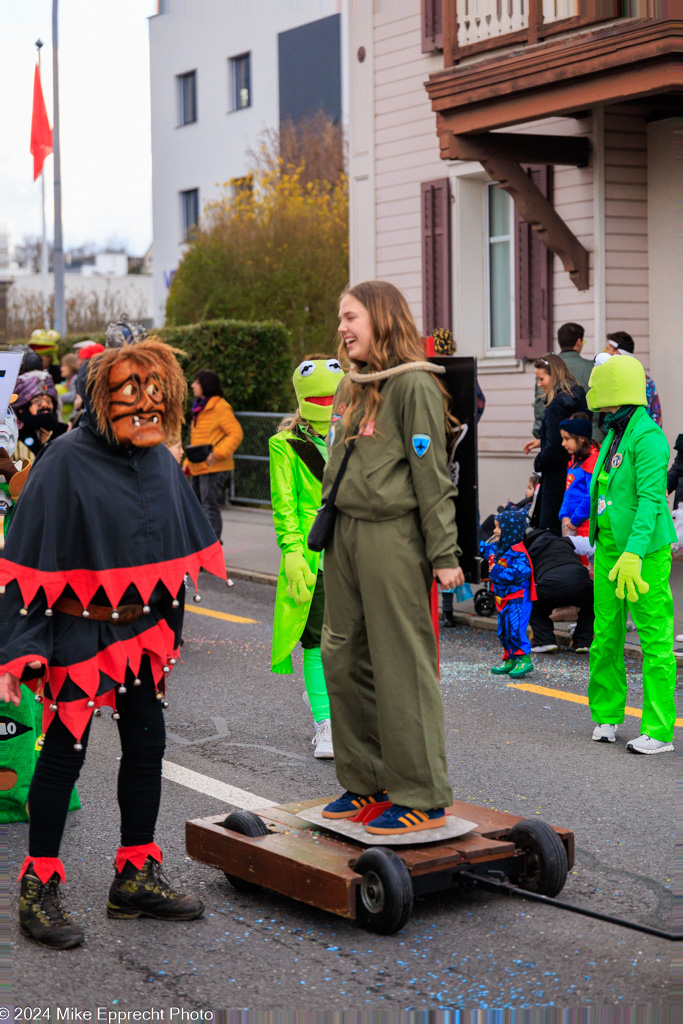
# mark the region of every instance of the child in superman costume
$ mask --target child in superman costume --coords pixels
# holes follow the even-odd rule
[[[532,602],[536,597],[531,561],[522,541],[527,528],[527,516],[523,510],[509,510],[499,513],[496,519],[496,543],[482,543],[479,550],[489,561],[489,576],[492,582],[498,616],[498,635],[504,650],[504,659],[502,664],[491,669],[493,674],[506,674],[513,678],[521,677],[533,671],[530,655],[530,643],[527,634]]]
[[[121,737],[122,753],[118,776],[118,798],[121,814],[121,841],[107,907],[110,918],[149,916],[163,920],[192,920],[204,911],[200,901],[173,891],[160,872],[162,855],[153,840],[159,804],[165,735],[163,712],[165,681],[177,659],[182,627],[185,573],[196,582],[200,568],[226,578],[221,547],[163,439],[179,432],[187,386],[171,348],[153,339],[95,356],[88,367],[84,413],[78,428],[51,443],[32,469],[16,507],[0,564],[0,581],[7,589],[0,601],[0,700],[21,703],[20,681],[27,682],[42,705],[45,739],[29,791],[29,853],[22,867],[19,921],[22,934],[50,948],[64,949],[82,943],[85,934],[63,909],[58,884],[65,876],[59,852],[71,792],[84,760],[94,709],[111,706]]]
[[[284,420],[279,431],[269,441],[271,486],[274,527],[282,556],[277,587],[273,630],[272,671],[276,673],[293,672],[291,654],[298,641],[302,646],[306,704],[310,706],[316,725],[313,741],[315,758],[333,758],[329,700],[322,663],[320,644],[325,604],[322,554],[310,550],[307,545],[308,534],[321,502],[322,477],[327,459],[327,448],[324,440],[330,425],[334,395],[343,374],[337,358],[314,355],[305,359],[293,373],[293,382],[299,408],[294,417]]]
[[[624,722],[627,687],[624,657],[627,612],[626,597],[641,640],[643,656],[643,709],[640,735],[626,744],[628,751],[639,754],[656,754],[673,751],[673,730],[676,716],[675,701],[676,664],[673,648],[673,601],[670,586],[671,544],[677,540],[666,498],[669,445],[661,428],[648,415],[645,372],[638,360],[627,355],[609,358],[592,370],[587,398],[589,409],[606,411],[605,426],[608,432],[600,451],[591,482],[590,542],[596,545],[594,581],[595,628],[590,653],[589,705],[594,725],[593,741],[615,743],[618,725]]]

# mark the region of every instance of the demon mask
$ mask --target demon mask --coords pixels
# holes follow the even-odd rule
[[[150,338],[122,349],[110,349],[92,359],[87,382],[87,407],[95,416],[99,429],[121,446],[147,448],[152,447],[164,441],[165,437],[179,434],[182,422],[183,406],[187,389],[185,380],[174,354],[175,350],[154,338]]]

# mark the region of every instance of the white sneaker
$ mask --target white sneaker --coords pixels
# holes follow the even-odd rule
[[[314,746],[314,757],[325,759],[334,759],[330,719],[326,719],[319,722],[316,727],[316,732],[312,742]]]
[[[628,742],[625,748],[629,751],[638,754],[657,754],[674,750],[673,740],[667,742],[658,740],[651,737],[646,734],[642,734],[635,739]]]
[[[546,644],[548,645],[543,645],[531,647],[531,652],[536,654],[543,653],[552,653],[558,651],[559,648],[557,644]]]
[[[618,727],[616,724],[605,723],[596,725],[592,735],[593,741],[600,742],[615,743]]]

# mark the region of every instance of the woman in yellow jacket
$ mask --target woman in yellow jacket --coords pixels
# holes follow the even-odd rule
[[[219,540],[222,532],[221,500],[223,490],[229,474],[234,470],[233,454],[239,446],[243,437],[243,431],[223,393],[219,377],[215,372],[206,369],[198,371],[191,385],[193,394],[191,438],[183,468],[189,477],[193,489]],[[200,446],[211,448],[201,461],[193,461],[193,455],[203,455],[202,450],[192,452]]]

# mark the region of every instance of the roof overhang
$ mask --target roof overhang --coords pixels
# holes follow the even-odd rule
[[[515,51],[453,66],[431,76],[425,86],[436,114],[442,157],[448,160],[451,136],[491,130],[553,116],[578,114],[597,105],[639,101],[680,93],[683,106],[683,19],[628,19],[607,27],[525,47]]]

